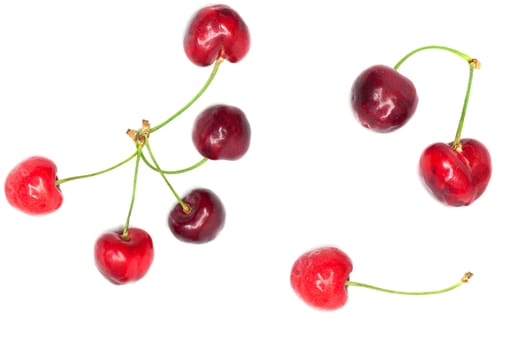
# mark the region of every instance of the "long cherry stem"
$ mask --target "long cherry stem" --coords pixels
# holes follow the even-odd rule
[[[458,149],[460,145],[460,140],[461,136],[468,104],[471,90],[474,69],[480,69],[480,63],[477,59],[473,58],[466,54],[454,49],[448,47],[431,45],[432,46],[427,46],[421,47],[412,51],[403,57],[394,67],[395,71],[410,57],[416,53],[424,50],[431,49],[439,49],[450,52],[460,57],[466,61],[469,65],[469,77],[462,110],[454,140],[452,144],[453,149]]]
[[[382,288],[367,284],[353,281],[346,281],[344,286],[354,286],[366,288],[388,293],[406,295],[426,295],[439,294],[447,292],[457,288],[469,281],[473,274],[471,272],[467,272],[458,282],[446,288],[437,290],[429,291],[416,292],[400,291]]]
[[[115,169],[123,165],[131,160],[135,157],[137,156],[137,152],[134,152],[134,153],[124,160],[120,162],[115,165],[100,171],[83,175],[64,178],[56,180],[55,184],[60,185],[66,182],[95,176],[103,174]]]
[[[138,173],[141,155],[142,153],[142,147],[144,146],[138,145],[137,144],[136,159],[135,170],[134,175],[133,182],[131,199],[128,214],[125,223],[123,232],[121,235],[121,239],[125,240],[129,240],[129,237],[128,230],[131,216],[135,200],[136,189],[137,185]]]
[[[469,100],[471,89],[473,77],[474,68],[476,63],[472,61],[469,65],[469,77],[466,92],[462,110],[457,129],[453,144],[454,149],[456,149],[459,145],[465,117]]]
[[[186,104],[179,110],[174,114],[164,121],[156,126],[151,128],[150,130],[151,134],[164,126],[184,112],[187,109],[205,92],[213,80],[216,75],[220,65],[224,59],[220,58],[215,61],[213,69],[209,77],[203,86],[195,96]]]
[[[151,164],[145,156],[146,155],[142,154],[142,159],[147,166],[151,169],[162,174],[168,174],[172,175],[177,174],[181,174],[195,169],[204,164],[208,159],[209,158],[204,158],[199,161],[193,165],[186,168],[181,169],[177,170],[166,170],[160,169]]]
[[[473,58],[466,54],[457,50],[447,47],[443,46],[431,45],[430,46],[426,46],[418,48],[410,52],[401,59],[394,67],[395,70],[399,70],[397,69],[410,57],[416,53],[422,51],[430,49],[438,49],[446,51],[453,53],[458,56],[465,60],[468,64],[469,63],[473,62]]]
[[[183,201],[168,180],[165,175],[160,168],[152,151],[148,140],[146,140],[146,144],[145,145],[147,149],[151,159],[153,161],[155,170],[160,173],[160,174],[167,185],[175,197],[185,213],[189,212],[190,210],[189,206],[185,203]],[[149,163],[145,163],[148,164],[149,166]]]

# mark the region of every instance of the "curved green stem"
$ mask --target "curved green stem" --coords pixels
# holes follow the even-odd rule
[[[193,104],[207,89],[213,80],[216,74],[223,59],[218,59],[215,63],[212,71],[209,77],[203,86],[199,91],[192,99],[173,115],[161,123],[156,126],[151,128],[149,132],[154,132],[161,128],[177,117],[181,114]]]
[[[186,168],[181,169],[177,170],[172,170],[174,171],[160,169],[151,164],[147,159],[143,153],[142,155],[142,159],[147,166],[153,170],[162,174],[171,174],[171,175],[184,173],[193,170],[197,168],[203,164],[208,160],[208,158],[204,158],[199,161],[193,165]]]
[[[68,182],[74,180],[86,178],[95,176],[103,174],[115,169],[128,162],[132,159],[137,155],[137,152],[134,152],[134,153],[124,160],[120,162],[115,165],[100,171],[88,174],[59,179],[55,182],[56,185],[60,185],[66,182]]]
[[[465,96],[463,106],[456,133],[452,146],[456,150],[460,145],[460,140],[470,95],[473,77],[474,68],[478,69],[480,66],[480,62],[466,54],[454,49],[448,47],[442,46],[437,46],[433,45],[431,46],[427,46],[421,47],[412,51],[403,57],[394,67],[395,71],[401,66],[403,62],[416,53],[424,50],[431,49],[439,49],[450,52],[460,57],[466,61],[469,65],[469,77]]]
[[[154,164],[154,167],[150,166],[150,167],[155,169],[155,171],[159,172],[165,182],[175,197],[185,213],[190,211],[190,209],[186,203],[184,203],[180,196],[179,196],[162,171],[158,164],[149,144],[148,140],[146,140],[146,147],[150,156],[150,157]],[[149,162],[145,163],[149,166]]]
[[[469,65],[469,77],[464,101],[463,106],[456,133],[453,143],[452,147],[455,149],[455,148],[459,147],[460,140],[464,122],[465,117],[469,100],[471,89],[473,77],[474,67],[475,69],[475,64],[476,63],[472,62]]]
[[[472,276],[472,272],[467,272],[458,282],[446,288],[432,291],[413,292],[401,291],[394,290],[382,288],[367,284],[357,282],[353,281],[349,281],[345,282],[345,286],[354,286],[366,288],[388,293],[406,295],[424,295],[439,294],[447,292],[457,288],[462,285],[468,282]]]
[[[399,70],[398,69],[403,63],[405,61],[411,56],[418,52],[429,49],[439,49],[447,51],[453,53],[462,58],[467,62],[470,63],[474,60],[470,57],[470,56],[457,50],[447,47],[443,46],[431,45],[432,46],[427,46],[421,47],[412,51],[403,57],[394,67],[395,70]]]
[[[137,144],[136,159],[135,170],[134,175],[133,182],[131,199],[128,214],[126,218],[125,224],[124,227],[123,232],[121,235],[121,239],[125,240],[129,240],[128,228],[129,228],[130,219],[132,212],[135,200],[136,189],[137,185],[138,173],[141,155],[142,153],[142,146],[138,145]]]

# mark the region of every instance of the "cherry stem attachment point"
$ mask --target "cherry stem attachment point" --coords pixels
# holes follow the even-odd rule
[[[393,294],[410,295],[428,295],[439,294],[447,292],[457,288],[464,284],[468,282],[473,275],[471,272],[466,272],[462,278],[456,283],[446,288],[438,290],[430,291],[414,292],[400,291],[382,288],[367,284],[357,282],[353,281],[346,281],[344,286],[354,286],[366,288],[374,290]]]
[[[212,72],[203,86],[195,96],[186,104],[179,110],[174,114],[164,121],[156,126],[151,128],[149,132],[154,132],[161,128],[170,122],[181,114],[193,104],[207,89],[210,85],[217,73],[221,63],[224,59],[220,58],[215,61]]]
[[[120,238],[126,241],[130,240],[128,230],[131,216],[135,200],[136,189],[137,185],[138,176],[140,160],[142,152],[142,146],[137,143],[136,159],[134,176],[133,181],[132,191],[129,209],[126,219],[123,231]]]
[[[189,206],[185,203],[182,200],[168,180],[158,164],[149,144],[149,143],[146,139],[146,147],[152,161],[154,165],[154,167],[150,166],[149,162],[145,163],[153,169],[154,169],[158,172],[159,172],[165,182],[175,197],[185,213],[187,213],[191,210]]]
[[[119,167],[123,165],[133,159],[137,154],[137,152],[135,152],[127,158],[117,164],[103,170],[83,175],[69,177],[56,180],[55,184],[60,185],[66,182],[85,178],[92,177],[106,173]]]

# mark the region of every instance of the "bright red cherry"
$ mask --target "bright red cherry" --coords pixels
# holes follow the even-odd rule
[[[56,185],[57,175],[57,168],[54,162],[47,158],[39,156],[34,156],[24,160],[14,167],[7,176],[5,181],[4,188],[6,197],[10,205],[28,214],[33,215],[48,214],[58,209],[61,205],[63,201],[63,196],[58,185]]]
[[[348,295],[347,288],[344,283],[349,280],[349,275],[352,271],[353,266],[351,260],[347,254],[335,247],[322,247],[311,250],[305,253],[298,258],[292,267],[290,280],[292,288],[305,303],[313,307],[324,310],[334,310],[343,307],[347,301]]]
[[[382,65],[375,65],[365,70],[358,76],[353,84],[351,92],[351,102],[353,110],[358,120],[364,127],[377,132],[385,133],[393,131],[401,127],[411,118],[415,111],[418,103],[418,99],[415,87],[411,81],[406,77],[390,67]]]
[[[225,59],[233,63],[237,62],[244,58],[248,51],[250,46],[250,36],[248,28],[246,24],[237,12],[225,5],[218,4],[202,8],[194,15],[189,24],[185,34],[184,43],[185,53],[192,62],[200,66],[209,66],[219,58]]]
[[[192,136],[193,142],[197,150],[203,157],[215,160],[221,159],[228,160],[235,160],[241,158],[247,151],[250,145],[251,131],[250,125],[243,111],[237,107],[225,105],[214,105],[204,110],[196,119],[193,128]]]
[[[426,148],[420,157],[419,168],[421,177],[424,183],[431,192],[437,199],[446,204],[452,206],[466,206],[470,204],[480,197],[485,190],[490,179],[492,170],[490,154],[485,146],[477,140],[471,139],[461,139],[458,147],[454,148],[452,143],[435,143]]]
[[[137,281],[146,275],[153,261],[154,255],[153,243],[149,234],[144,230],[137,228],[128,228],[128,239],[123,239],[122,234],[123,230],[107,232],[100,236],[95,243],[95,262],[98,269],[103,276],[113,284],[124,284]]]
[[[185,211],[181,205],[177,204],[170,212],[168,219],[169,228],[174,235],[179,239],[185,242],[194,243],[203,243],[211,241],[216,237],[223,227],[225,222],[225,210],[223,205],[218,196],[209,189],[195,189],[188,193],[182,200],[190,210]]]
[[[446,288],[424,291],[403,291],[384,288],[364,283],[357,282],[349,280],[349,276],[353,268],[351,260],[345,253],[336,247],[328,246],[314,249],[307,252],[300,256],[295,262],[292,268],[290,276],[291,286],[298,296],[308,305],[321,310],[329,311],[338,309],[342,307],[346,304],[348,298],[347,287],[352,286],[365,288],[392,294],[409,295],[431,295],[445,293],[455,289],[468,282],[473,275],[471,272],[467,272],[457,282]]]

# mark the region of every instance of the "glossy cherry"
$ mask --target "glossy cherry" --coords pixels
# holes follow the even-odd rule
[[[490,155],[486,147],[479,141],[472,139],[461,139],[458,147],[454,147],[452,143],[435,143],[426,148],[421,155],[419,165],[420,175],[425,185],[436,198],[442,202],[450,206],[465,206],[470,204],[480,197],[485,190],[491,177],[492,168]]]
[[[108,280],[114,284],[124,284],[137,281],[146,275],[153,261],[154,255],[154,251],[152,239],[148,233],[140,228],[128,228],[128,235],[126,239],[122,237],[123,229],[108,232],[103,234],[96,240],[94,253],[96,265],[101,274]]]
[[[347,288],[350,286],[365,288],[392,294],[409,295],[431,295],[445,293],[455,289],[468,282],[473,275],[471,272],[466,272],[461,279],[447,288],[425,291],[404,291],[389,289],[355,281],[351,281],[349,277],[353,267],[351,260],[346,253],[333,246],[326,246],[313,249],[300,256],[295,262],[292,267],[290,275],[290,280],[292,288],[303,301],[310,306],[322,310],[330,311],[338,309],[342,307],[346,304],[348,297]]]
[[[47,158],[39,156],[34,156],[24,160],[14,167],[7,176],[4,185],[6,198],[10,205],[30,215],[38,215],[51,213],[60,208],[63,201],[63,196],[58,185],[56,185],[57,175],[57,168],[54,162]]]
[[[168,218],[168,224],[171,231],[176,237],[182,241],[192,243],[204,243],[215,239],[223,227],[225,222],[225,209],[219,197],[213,191],[203,188],[191,190],[182,200],[189,210],[184,210],[183,205],[177,204],[170,212]]]
[[[225,59],[233,63],[237,62],[246,56],[250,46],[250,35],[247,25],[236,11],[225,5],[218,4],[205,7],[199,10],[192,18],[186,30],[184,40],[184,47],[187,57],[195,64],[201,66],[208,66],[215,62],[219,58]]]
[[[365,70],[358,76],[353,84],[351,91],[351,104],[356,117],[363,126],[371,130],[382,133],[391,132],[400,128],[411,118],[417,108],[418,100],[416,90],[412,82],[406,77],[397,71],[390,67],[382,65],[375,65]]]
[[[251,131],[250,125],[243,111],[237,107],[226,105],[215,105],[206,109],[197,117],[193,126],[192,136],[193,142],[197,150],[203,157],[214,160],[224,159],[225,160],[235,160],[241,158],[247,151],[250,145]]]
[[[348,296],[347,288],[345,284],[348,280],[353,267],[352,262],[348,255],[336,247],[321,247],[309,251],[300,256],[295,262],[292,268],[290,278],[291,286],[298,296],[307,304],[315,308],[326,310],[333,310],[341,308],[347,302]]]

